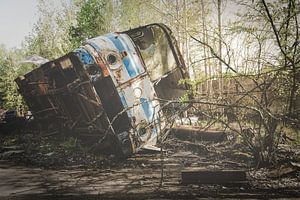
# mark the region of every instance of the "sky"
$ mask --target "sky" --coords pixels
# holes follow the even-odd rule
[[[38,19],[37,12],[37,6],[38,0],[0,0],[0,44],[4,44],[8,48],[21,47],[21,43],[25,38],[32,30],[35,23]]]
[[[0,0],[0,44],[4,44],[8,48],[20,48],[22,43],[32,30],[34,25],[37,21],[39,16],[38,15],[38,10],[37,6],[38,4],[38,0]],[[57,5],[62,1],[61,0],[48,0]],[[226,11],[223,15],[228,17]],[[228,7],[232,7],[231,5],[227,5]]]

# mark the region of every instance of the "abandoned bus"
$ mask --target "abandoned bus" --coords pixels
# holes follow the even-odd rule
[[[62,57],[46,63],[26,74],[16,79],[19,89],[35,119],[46,129],[60,129],[71,134],[88,136],[96,138],[97,148],[104,149],[110,149],[124,156],[128,156],[144,147],[155,145],[164,123],[162,108],[159,99],[171,100],[181,97],[187,89],[185,85],[178,85],[179,80],[187,77],[184,62],[169,28],[162,24],[152,24],[122,32],[115,32],[87,40],[81,47]]]

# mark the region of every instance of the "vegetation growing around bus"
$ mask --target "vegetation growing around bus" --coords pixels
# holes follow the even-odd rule
[[[64,1],[59,9],[47,1],[41,0],[39,4],[39,14],[40,18],[20,49],[10,49],[0,46],[0,84],[1,106],[6,109],[15,108],[24,110],[26,107],[17,91],[14,79],[18,76],[36,67],[22,62],[31,55],[39,55],[50,60],[65,54],[81,44],[86,39],[109,32],[120,31],[155,22],[165,23],[173,30],[180,49],[186,62],[191,79],[181,81],[192,86],[189,93],[193,95],[194,99],[185,98],[181,100],[192,104],[190,112],[202,119],[203,127],[209,127],[218,124],[239,136],[255,158],[258,164],[274,162],[278,144],[291,136],[287,135],[292,133],[298,137],[300,120],[300,94],[299,83],[300,79],[299,18],[300,6],[298,1],[292,0],[277,0],[273,1],[259,0],[252,1],[162,0],[119,0],[115,1],[105,0],[78,0],[70,2]]]

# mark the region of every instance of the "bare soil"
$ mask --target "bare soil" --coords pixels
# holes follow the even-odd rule
[[[199,141],[183,141],[169,136],[163,145],[164,152],[141,152],[127,159],[123,160],[110,155],[96,155],[87,152],[87,148],[82,142],[75,139],[56,137],[58,136],[43,137],[28,134],[24,135],[11,135],[1,136],[0,161],[0,198],[7,199],[97,199],[170,199],[222,198],[237,199],[245,198],[249,199],[264,198],[300,198],[300,170],[296,168],[290,172],[277,177],[270,178],[269,173],[275,169],[284,170],[281,166],[291,162],[296,163],[299,156],[299,151],[297,146],[286,145],[282,144],[278,153],[278,162],[271,166],[257,169],[253,162],[252,158],[244,147],[233,139],[216,143]],[[241,184],[216,185],[212,184],[194,184],[182,185],[181,180],[181,171],[187,168],[201,168],[214,170],[223,169],[236,169],[248,171],[248,182]]]

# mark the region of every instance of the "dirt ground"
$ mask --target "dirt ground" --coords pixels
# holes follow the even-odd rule
[[[241,146],[231,139],[219,142],[187,141],[177,139],[170,136],[163,145],[164,152],[147,152],[136,154],[126,160],[119,160],[112,156],[95,156],[84,152],[84,147],[78,145],[78,141],[70,140],[63,142],[54,137],[46,138],[29,135],[1,136],[0,167],[0,199],[131,199],[200,199],[221,198],[236,199],[279,198],[300,198],[300,170],[293,170],[279,177],[270,178],[270,171],[280,167],[281,162],[271,168],[262,168],[258,169],[253,166],[252,157],[243,151]],[[203,184],[182,184],[181,171],[188,168],[197,168],[213,170],[224,169],[234,169],[245,170],[248,174],[246,183],[229,185]],[[282,163],[291,162],[298,153],[297,148],[282,144],[281,149]]]

